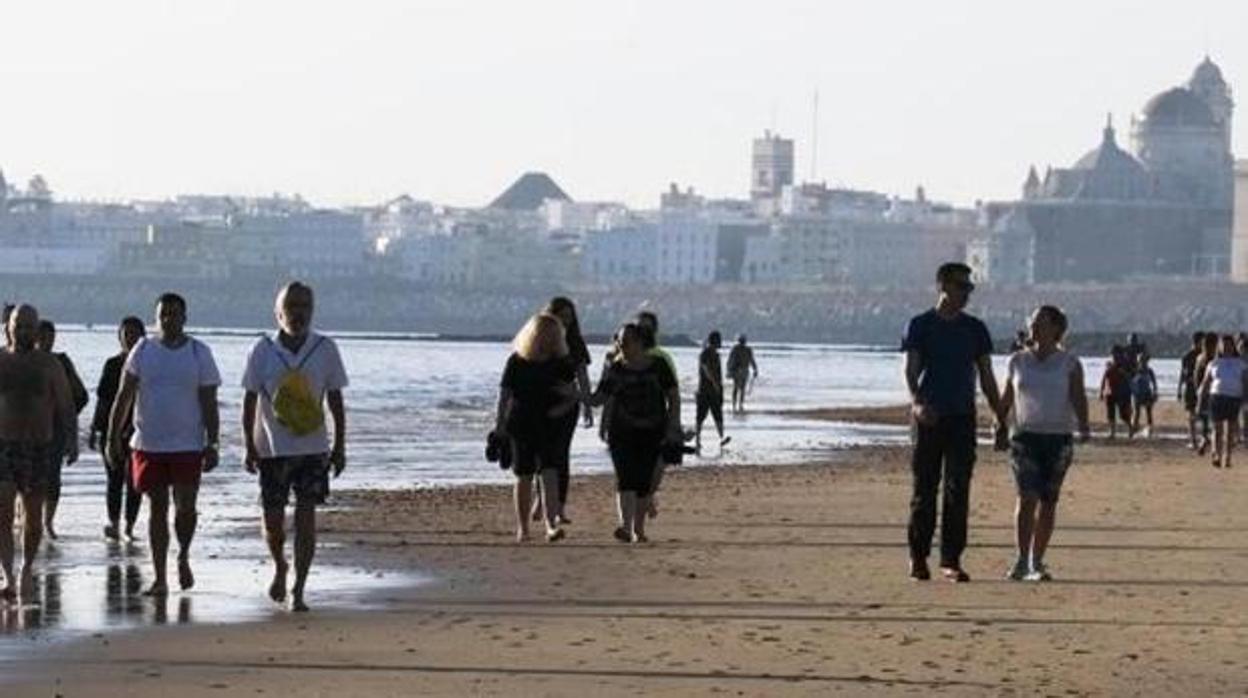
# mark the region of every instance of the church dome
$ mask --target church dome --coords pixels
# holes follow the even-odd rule
[[[1198,65],[1194,71],[1189,83],[1191,85],[1210,84],[1222,86],[1227,85],[1221,70],[1207,55],[1204,60]]]
[[[1211,127],[1216,125],[1214,117],[1208,105],[1188,88],[1173,88],[1157,95],[1145,105],[1143,115],[1147,126],[1172,126]]]

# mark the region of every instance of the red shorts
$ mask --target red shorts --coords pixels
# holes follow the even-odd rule
[[[167,487],[173,485],[198,485],[201,478],[203,458],[201,451],[162,453],[153,453],[137,450],[132,453],[132,476],[135,487],[139,492],[146,493],[158,487]]]

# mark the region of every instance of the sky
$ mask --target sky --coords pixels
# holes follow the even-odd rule
[[[1097,144],[1109,111],[1126,145],[1131,118],[1152,95],[1185,81],[1207,52],[1248,95],[1248,4],[1237,0],[1052,0],[1045,2],[946,0],[805,1],[596,0],[351,0],[46,0],[6,4],[0,12],[0,167],[12,183],[43,173],[59,198],[111,200],[162,198],[184,193],[297,194],[322,205],[367,205],[401,194],[452,205],[484,205],[524,171],[545,170],[576,200],[604,200],[651,208],[671,181],[711,196],[746,196],[749,187],[749,143],[767,128],[796,139],[798,178],[907,196],[921,183],[931,198],[962,204],[1016,197],[1029,164],[1066,166]],[[1248,115],[1240,115],[1232,140],[1248,144]],[[817,165],[811,152],[817,122]]]

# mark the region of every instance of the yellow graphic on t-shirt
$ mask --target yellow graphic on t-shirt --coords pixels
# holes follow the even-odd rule
[[[315,393],[307,376],[302,370],[290,369],[283,374],[273,395],[272,402],[274,413],[278,422],[298,437],[316,432],[324,426],[324,414],[320,399]]]

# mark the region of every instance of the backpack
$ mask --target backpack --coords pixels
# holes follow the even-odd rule
[[[311,380],[302,369],[324,340],[322,335],[297,365],[291,366],[276,345],[266,336],[266,340],[272,347],[275,354],[285,366],[285,370],[279,379],[277,387],[273,394],[269,395],[266,387],[265,392],[271,403],[277,422],[297,436],[303,436],[314,433],[324,426],[325,417],[320,398],[313,390]]]

